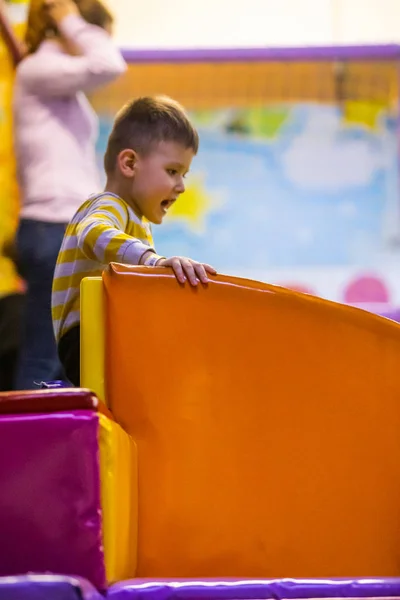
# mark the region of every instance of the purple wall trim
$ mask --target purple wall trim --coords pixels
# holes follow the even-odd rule
[[[365,60],[369,59],[384,60],[391,60],[400,59],[400,45],[392,44],[391,45],[343,46],[277,48],[246,48],[204,49],[122,49],[123,54],[127,62],[142,63],[169,62],[177,63],[194,62],[226,62],[249,61],[274,61],[337,60]]]

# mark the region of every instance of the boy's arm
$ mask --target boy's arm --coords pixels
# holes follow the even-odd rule
[[[114,262],[136,265],[141,264],[143,259],[151,259],[155,262],[163,257],[155,255],[155,250],[143,242],[124,233],[128,217],[122,206],[116,203],[109,202],[93,208],[77,227],[77,245],[88,259],[97,261],[103,264]]]

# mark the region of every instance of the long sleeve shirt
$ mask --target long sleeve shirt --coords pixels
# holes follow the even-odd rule
[[[22,218],[51,222],[69,222],[75,212],[88,196],[98,191],[100,183],[96,161],[95,146],[98,134],[98,119],[84,94],[114,79],[126,71],[126,65],[119,51],[108,34],[103,29],[89,24],[81,16],[69,15],[58,25],[62,35],[78,49],[79,55],[68,54],[56,40],[45,40],[36,52],[25,58],[17,67],[13,105],[14,135],[18,180],[21,192]]]
[[[142,256],[150,251],[154,252],[153,261],[163,258],[155,254],[150,224],[144,219],[139,218],[123,199],[107,191],[88,199],[74,216],[67,228],[58,258],[53,281],[52,302],[52,315],[54,331],[57,341],[74,326],[80,324],[80,283],[84,277],[100,275],[110,262],[117,262],[136,265],[140,264]]]

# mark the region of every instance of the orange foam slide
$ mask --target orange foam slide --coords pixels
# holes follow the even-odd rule
[[[138,448],[139,495],[137,576],[179,577],[222,576],[272,577],[383,576],[400,575],[400,375],[400,326],[375,315],[269,285],[223,276],[216,277],[205,289],[179,285],[170,270],[114,265],[104,276],[106,307],[106,378],[108,403],[117,422],[134,438]]]

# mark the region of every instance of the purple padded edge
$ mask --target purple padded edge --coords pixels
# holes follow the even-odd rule
[[[98,589],[105,589],[106,581],[101,526],[101,512],[98,436],[98,414],[89,410],[72,410],[63,412],[43,414],[1,415],[0,423],[0,575],[8,576],[31,572],[42,573],[60,573],[64,575],[86,578]]]
[[[399,323],[400,323],[400,309],[394,309],[386,311],[380,312],[378,314],[383,317],[390,319]]]
[[[328,46],[322,47],[316,46],[285,48],[226,48],[192,49],[122,49],[126,62],[137,63],[170,62],[174,63],[201,62],[226,62],[249,61],[294,61],[317,60],[323,61],[342,60],[392,60],[400,58],[400,45],[394,44],[387,45],[345,46]]]
[[[118,583],[110,588],[107,596],[109,600],[195,600],[210,598],[214,600],[267,599],[281,600],[286,599],[292,600],[314,598],[337,598],[400,597],[400,578],[362,579],[343,579],[297,579],[263,580],[230,579],[172,580],[165,579],[157,581],[147,580],[134,580]]]
[[[0,600],[89,600],[104,600],[104,598],[87,580],[79,578],[57,575],[35,574],[30,575],[3,577],[0,578]]]
[[[400,307],[392,306],[385,304],[366,304],[362,303],[354,304],[354,303],[349,305],[354,307],[391,320],[400,323]]]

